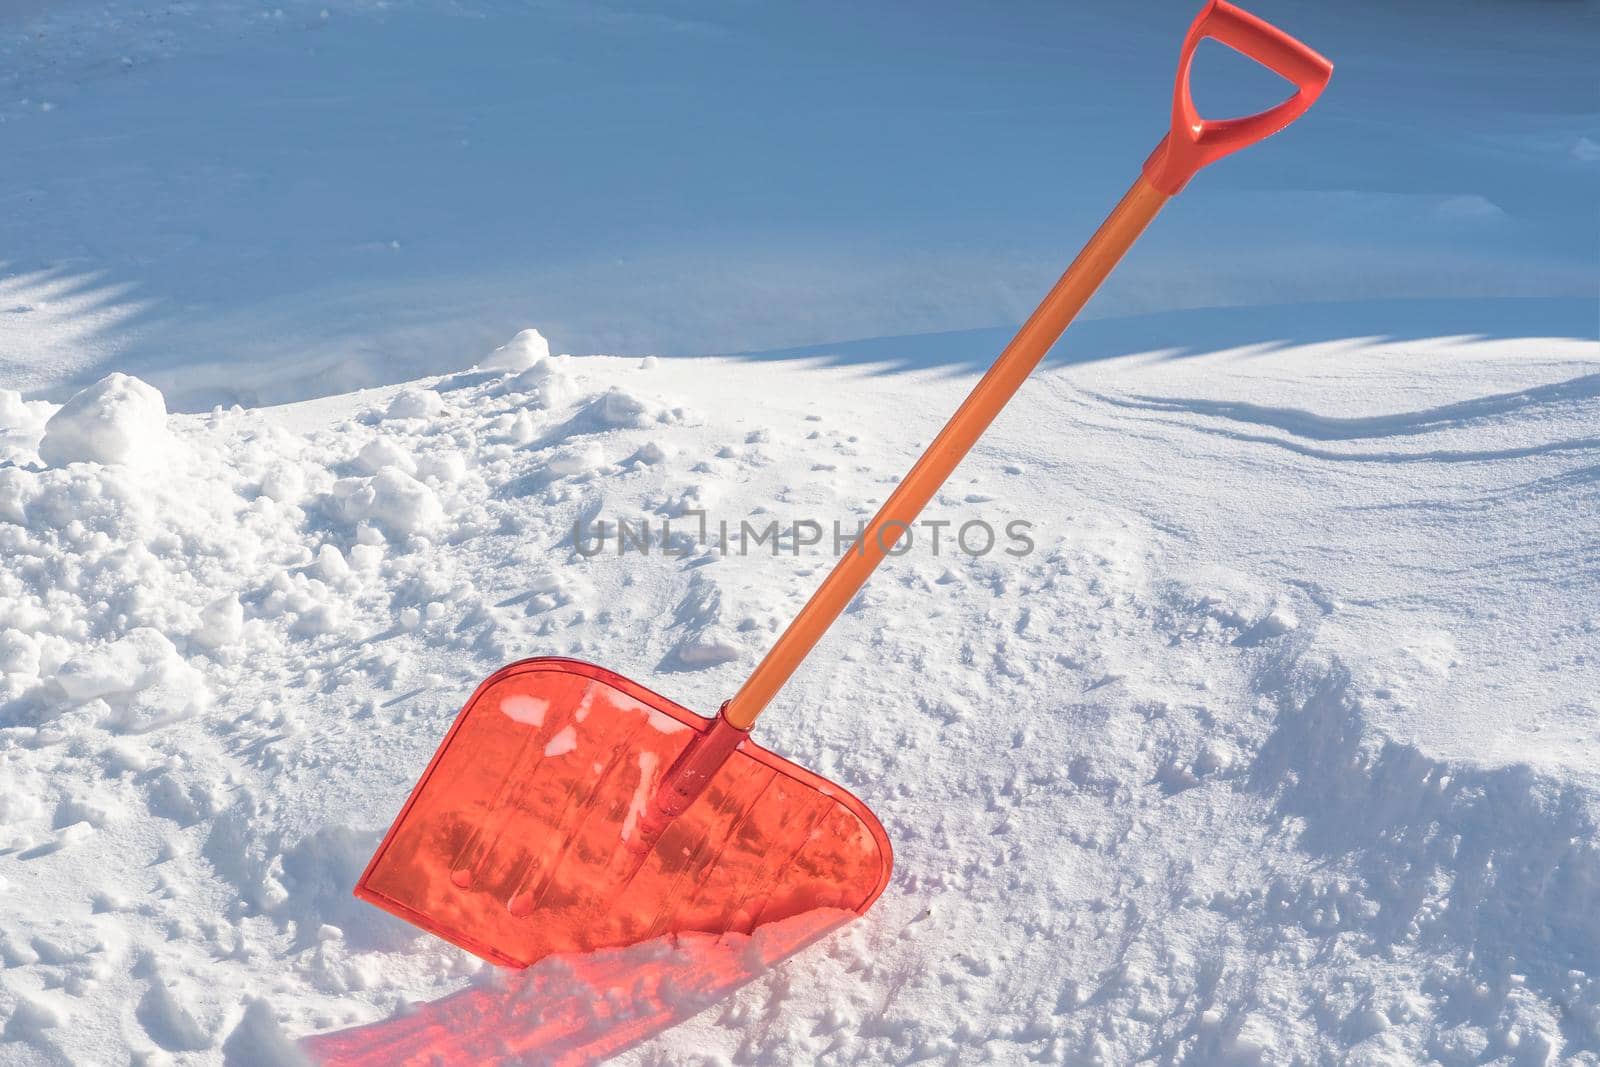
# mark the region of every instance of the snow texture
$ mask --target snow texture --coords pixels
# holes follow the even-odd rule
[[[479,364],[482,369],[520,372],[530,370],[538,363],[547,362],[550,354],[549,343],[537,329],[528,328],[518,332],[509,343],[496,349]]]
[[[105,464],[151,464],[161,459],[170,446],[165,424],[167,413],[162,395],[148,384],[116,372],[77,394],[48,419],[37,450],[42,461],[56,467],[78,462],[93,462]]]
[[[1592,341],[1352,339],[1050,365],[1035,378],[929,509],[945,535],[888,562],[761,722],[762,741],[857,793],[880,814],[898,850],[893,884],[870,913],[795,954],[718,984],[699,969],[724,955],[673,957],[674,981],[625,1011],[617,1001],[560,1049],[568,1062],[673,1063],[1099,1062],[1600,1063],[1600,614],[1599,453],[1600,352]],[[593,977],[653,966],[661,945],[506,976],[352,898],[350,887],[467,693],[502,662],[547,653],[597,660],[708,713],[731,692],[826,571],[833,548],[784,534],[741,555],[716,544],[715,522],[863,521],[974,378],[909,351],[884,363],[547,357],[283,408],[163,416],[160,396],[132,378],[108,379],[56,409],[5,398],[8,454],[0,471],[0,870],[8,918],[0,938],[0,1058],[9,1063],[286,1063],[414,1042],[431,1018],[477,1062],[542,1062],[524,1046],[543,1011],[620,993]],[[1032,553],[961,553],[953,532],[973,520],[1031,522]],[[613,522],[606,550],[580,554],[573,524]],[[618,553],[617,519],[657,535]],[[159,440],[162,465],[124,461]],[[707,509],[713,537],[695,538],[695,508]]]
[[[685,355],[779,349],[841,339],[956,331],[1020,321],[1135,175],[1167,124],[1177,46],[1199,0],[1144,4],[944,5],[915,20],[891,3],[710,0],[671,9],[638,0],[289,0],[5,0],[0,5],[0,111],[7,162],[1,176],[0,277],[0,386],[58,403],[114,370],[158,386],[172,412],[277,404],[417,379],[478,361],[488,370],[537,360],[543,341],[512,334],[533,321],[557,351]],[[1415,4],[1365,4],[1360,16],[1311,0],[1262,0],[1262,12],[1333,58],[1340,73],[1306,122],[1205,172],[1199,206],[1166,211],[1085,312],[1091,319],[1205,307],[1438,299],[1401,330],[1412,339],[1479,330],[1516,337],[1486,298],[1566,298],[1566,306],[1518,315],[1533,330],[1590,336],[1599,274],[1593,232],[1600,123],[1590,92],[1597,10],[1592,3],[1451,6],[1448,19]],[[1248,114],[1282,97],[1278,76],[1213,43],[1198,52],[1195,89],[1206,112]],[[1024,156],[1028,165],[1000,181],[995,162]]]
[[[936,500],[912,550],[888,562],[761,721],[762,743],[852,789],[879,813],[897,849],[893,883],[858,921],[635,946],[505,974],[351,897],[351,887],[468,693],[505,661],[552,653],[596,661],[706,713],[727,698],[828,570],[834,536],[865,521],[1130,179],[1164,124],[1185,5],[891,5],[523,3],[518,0],[5,0],[0,18],[0,773],[0,1066],[418,1062],[688,1064],[1600,1064],[1600,376],[1593,225],[1600,124],[1573,85],[1592,84],[1595,5],[1366,6],[1262,4],[1339,64],[1333,87],[1304,124],[1209,171],[1159,220]],[[1203,107],[1251,112],[1282,85],[1237,57],[1226,79],[1204,73],[1220,46],[1199,56]],[[782,531],[744,554],[722,551],[718,521]],[[973,557],[954,542],[979,519],[1002,531],[1000,547]],[[1032,551],[1006,554],[1012,520],[1026,521]],[[600,552],[576,535],[611,523]]]

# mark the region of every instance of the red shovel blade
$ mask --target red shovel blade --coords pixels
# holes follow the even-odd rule
[[[879,821],[859,800],[837,786],[745,739],[690,808],[671,822],[650,846],[641,824],[664,772],[708,720],[608,670],[572,660],[545,658],[514,663],[488,678],[468,701],[356,886],[356,895],[494,963],[520,968],[556,952],[591,951],[683,932],[743,932],[822,907],[863,913],[882,891],[891,867],[891,847]]]

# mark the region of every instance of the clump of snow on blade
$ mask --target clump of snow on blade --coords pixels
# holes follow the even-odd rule
[[[548,711],[549,701],[538,698],[518,694],[505,697],[500,704],[500,710],[514,721],[536,728],[541,726]]]

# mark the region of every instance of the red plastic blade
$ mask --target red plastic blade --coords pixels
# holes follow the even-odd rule
[[[885,888],[892,860],[888,838],[872,813],[848,791],[745,740],[690,809],[673,821],[650,849],[640,845],[640,822],[665,770],[708,720],[610,671],[573,660],[546,658],[514,663],[487,679],[468,701],[358,883],[356,895],[494,963],[524,967],[549,954],[621,946],[684,931],[741,933],[818,908],[863,912]]]

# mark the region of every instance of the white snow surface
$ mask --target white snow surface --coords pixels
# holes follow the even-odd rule
[[[926,513],[949,523],[938,556],[923,539],[885,565],[759,724],[762,743],[852,789],[880,815],[897,849],[893,882],[869,914],[712,997],[676,992],[680,1021],[641,1036],[616,1056],[620,1064],[957,1063],[1600,1063],[1600,346],[1580,339],[1446,337],[1266,345],[1045,365]],[[290,406],[166,416],[159,394],[131,378],[107,378],[61,408],[0,395],[0,1063],[288,1064],[324,1048],[301,1039],[371,1023],[400,1028],[465,988],[487,1009],[454,1016],[469,1062],[543,1062],[516,1045],[546,998],[583,993],[581,971],[558,959],[511,977],[350,897],[353,882],[468,692],[501,663],[538,654],[599,662],[708,714],[731,692],[827,570],[832,540],[724,556],[712,546],[578,554],[576,519],[780,521],[863,521],[972,383],[971,363],[556,357],[524,333],[474,370]],[[953,531],[970,520],[1030,522],[1031,554],[953,552]],[[606,957],[624,967],[661,956],[650,944]],[[159,444],[160,463],[123,461]]]
[[[169,448],[164,400],[159,391],[138,379],[118,372],[77,393],[47,420],[36,452],[45,463],[57,466],[86,461],[106,464],[157,463]]]

